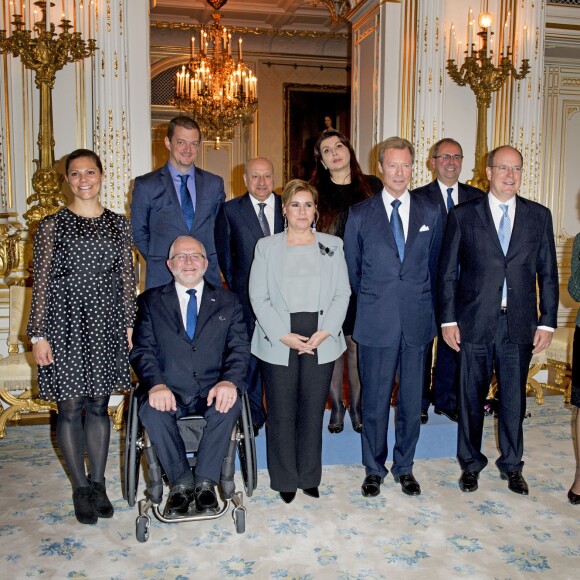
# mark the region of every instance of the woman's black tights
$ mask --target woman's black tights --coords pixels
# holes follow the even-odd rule
[[[104,483],[104,475],[108,453],[110,434],[110,423],[108,415],[109,396],[95,398],[87,397],[80,397],[57,402],[58,418],[56,431],[57,435],[57,441],[70,475],[74,489],[89,486],[85,468],[84,451],[86,445],[90,468],[91,480],[96,483]],[[84,429],[82,418],[84,408],[85,414]]]

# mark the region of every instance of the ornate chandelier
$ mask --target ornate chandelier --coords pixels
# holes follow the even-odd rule
[[[169,103],[174,106],[191,114],[199,124],[206,139],[214,141],[217,149],[221,141],[233,139],[236,126],[246,126],[252,123],[258,104],[256,95],[257,79],[250,69],[243,63],[242,38],[238,38],[238,61],[232,55],[232,36],[226,27],[220,24],[221,14],[216,12],[212,14],[213,23],[207,30],[202,27],[199,36],[199,47],[196,46],[196,38],[192,35],[190,60],[176,75],[176,95]],[[227,0],[206,0],[216,11],[226,4]]]

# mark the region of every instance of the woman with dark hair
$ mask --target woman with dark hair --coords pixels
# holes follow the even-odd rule
[[[572,377],[572,387],[571,404],[576,407],[575,418],[575,436],[573,440],[575,444],[576,468],[574,481],[568,493],[568,498],[571,504],[576,505],[580,504],[580,310],[576,316],[573,346]],[[572,253],[571,268],[571,274],[568,284],[568,290],[571,296],[575,301],[580,302],[580,234],[577,234],[574,240]]]
[[[343,238],[349,207],[381,191],[383,186],[381,181],[375,176],[363,174],[351,144],[347,138],[336,130],[322,132],[315,145],[314,155],[316,164],[310,182],[319,192],[317,231],[331,234]],[[356,298],[352,293],[343,329],[347,344],[346,354],[350,392],[349,414],[355,431],[362,432],[361,385],[358,371],[356,343],[352,339],[356,309]],[[341,356],[335,363],[330,392],[330,398],[332,407],[328,430],[332,433],[339,433],[343,431],[346,408],[342,399],[342,391],[344,360]]]
[[[105,469],[109,447],[110,427],[108,407],[111,390],[131,388],[128,357],[135,314],[135,284],[132,257],[132,239],[129,220],[101,206],[99,197],[103,176],[102,160],[91,150],[79,149],[70,154],[66,162],[66,179],[74,196],[67,207],[41,220],[34,238],[34,278],[32,303],[27,333],[31,338],[33,355],[38,366],[38,381],[41,399],[56,401],[58,412],[57,441],[72,482],[74,510],[77,520],[84,524],[96,524],[99,517],[110,518],[114,511],[105,491]],[[85,448],[89,459],[90,478],[86,475],[84,454]]]

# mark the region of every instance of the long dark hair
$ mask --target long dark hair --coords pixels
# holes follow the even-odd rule
[[[314,147],[315,167],[309,181],[319,192],[318,210],[320,215],[316,226],[319,231],[336,234],[345,219],[344,212],[331,198],[334,187],[331,180],[330,171],[323,166],[321,149],[322,141],[335,136],[347,148],[350,154],[351,187],[351,194],[345,205],[349,207],[372,196],[373,192],[370,184],[363,173],[358,162],[353,148],[349,140],[342,134],[335,130],[329,130],[321,133]]]

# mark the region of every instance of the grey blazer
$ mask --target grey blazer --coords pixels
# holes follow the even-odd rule
[[[257,322],[252,339],[251,352],[257,357],[271,364],[288,365],[290,349],[279,340],[291,331],[290,320],[285,279],[286,233],[281,233],[261,239],[257,242],[249,279],[249,297]],[[318,330],[325,330],[331,334],[317,349],[319,364],[335,361],[347,348],[342,330],[342,324],[345,318],[351,292],[349,284],[347,268],[344,256],[342,240],[338,237],[316,232],[316,242],[323,246],[319,254],[320,288],[318,314]]]

